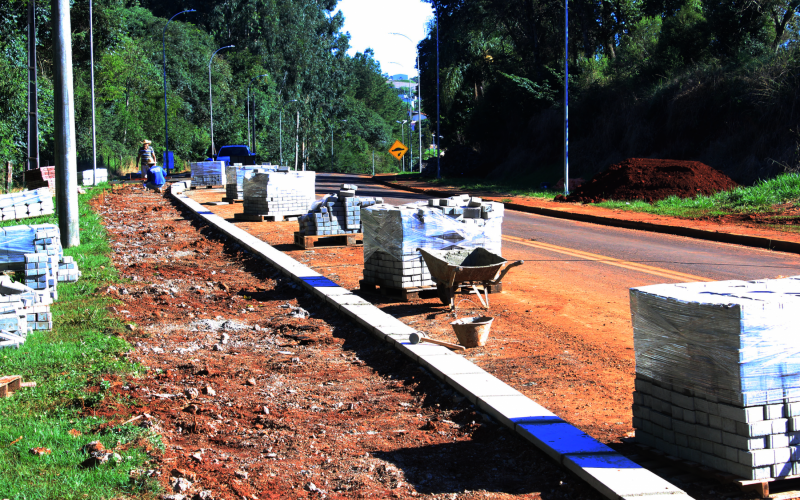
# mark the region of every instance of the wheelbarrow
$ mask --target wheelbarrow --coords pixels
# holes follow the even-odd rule
[[[418,248],[430,272],[432,279],[437,285],[438,296],[444,305],[448,305],[455,315],[455,303],[454,299],[456,289],[462,286],[471,286],[485,309],[489,308],[488,286],[501,282],[506,273],[512,268],[523,264],[522,260],[510,262],[482,248],[463,250],[427,250]],[[478,284],[485,286],[483,298],[476,286]]]

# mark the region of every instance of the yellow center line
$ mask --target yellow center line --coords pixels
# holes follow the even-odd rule
[[[666,269],[622,260],[606,256],[558,246],[550,244],[528,240],[522,238],[510,236],[503,236],[503,240],[531,247],[575,257],[589,261],[598,262],[609,265],[652,275],[684,282],[710,282],[715,280],[699,276]]]

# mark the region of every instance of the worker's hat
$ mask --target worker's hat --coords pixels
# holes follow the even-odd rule
[[[143,144],[151,144],[152,142],[152,141],[148,139],[145,139],[140,142]]]

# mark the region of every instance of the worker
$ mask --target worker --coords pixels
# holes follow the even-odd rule
[[[141,143],[142,145],[138,151],[137,161],[136,166],[140,167],[142,174],[146,174],[146,168],[156,164],[156,155],[151,145],[151,141],[145,138]]]
[[[144,185],[146,189],[151,189],[155,191],[161,193],[166,181],[162,167],[158,166],[154,164],[155,165],[151,165],[147,172],[146,176],[147,180]]]

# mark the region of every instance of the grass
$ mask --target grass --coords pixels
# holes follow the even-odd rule
[[[621,201],[607,201],[596,205],[602,207],[635,211],[681,217],[690,217],[728,214],[733,213],[761,213],[775,210],[777,206],[800,201],[800,174],[792,173],[786,173],[771,179],[760,181],[752,186],[740,186],[729,191],[720,192],[709,196],[702,195],[692,199],[682,199],[675,196],[651,203],[640,201],[625,202]]]
[[[453,187],[458,190],[469,190],[493,192],[499,195],[543,198],[547,198],[551,199],[561,193],[551,189],[542,189],[540,184],[544,181],[541,175],[535,174],[523,176],[514,181],[495,181],[484,178],[456,177],[443,177],[440,179],[425,179],[429,183],[441,187]]]
[[[65,249],[65,254],[73,256],[83,274],[78,283],[58,285],[59,300],[51,307],[54,320],[53,330],[33,332],[19,349],[0,349],[0,374],[19,374],[26,381],[36,381],[37,387],[20,390],[11,397],[0,401],[0,497],[26,499],[120,498],[130,494],[140,494],[157,489],[155,482],[142,482],[131,479],[131,470],[143,468],[149,458],[139,444],[148,441],[154,446],[160,446],[158,436],[140,428],[129,425],[112,433],[96,431],[102,419],[87,416],[92,406],[105,399],[110,384],[103,378],[108,375],[136,376],[141,368],[124,360],[119,356],[131,347],[116,334],[124,327],[104,309],[115,301],[95,293],[98,287],[120,281],[111,261],[109,241],[99,215],[91,210],[88,203],[100,190],[94,189],[79,197],[81,246]],[[94,440],[101,440],[106,447],[118,449],[124,460],[115,465],[107,464],[91,469],[80,469],[79,464],[87,457],[79,448]],[[26,224],[57,223],[55,216],[24,220]],[[46,447],[53,451],[50,455],[36,456],[29,453],[32,447]],[[82,433],[78,438],[69,433],[74,429]],[[88,392],[88,387],[99,387],[99,391]],[[0,225],[15,225],[6,221]]]

